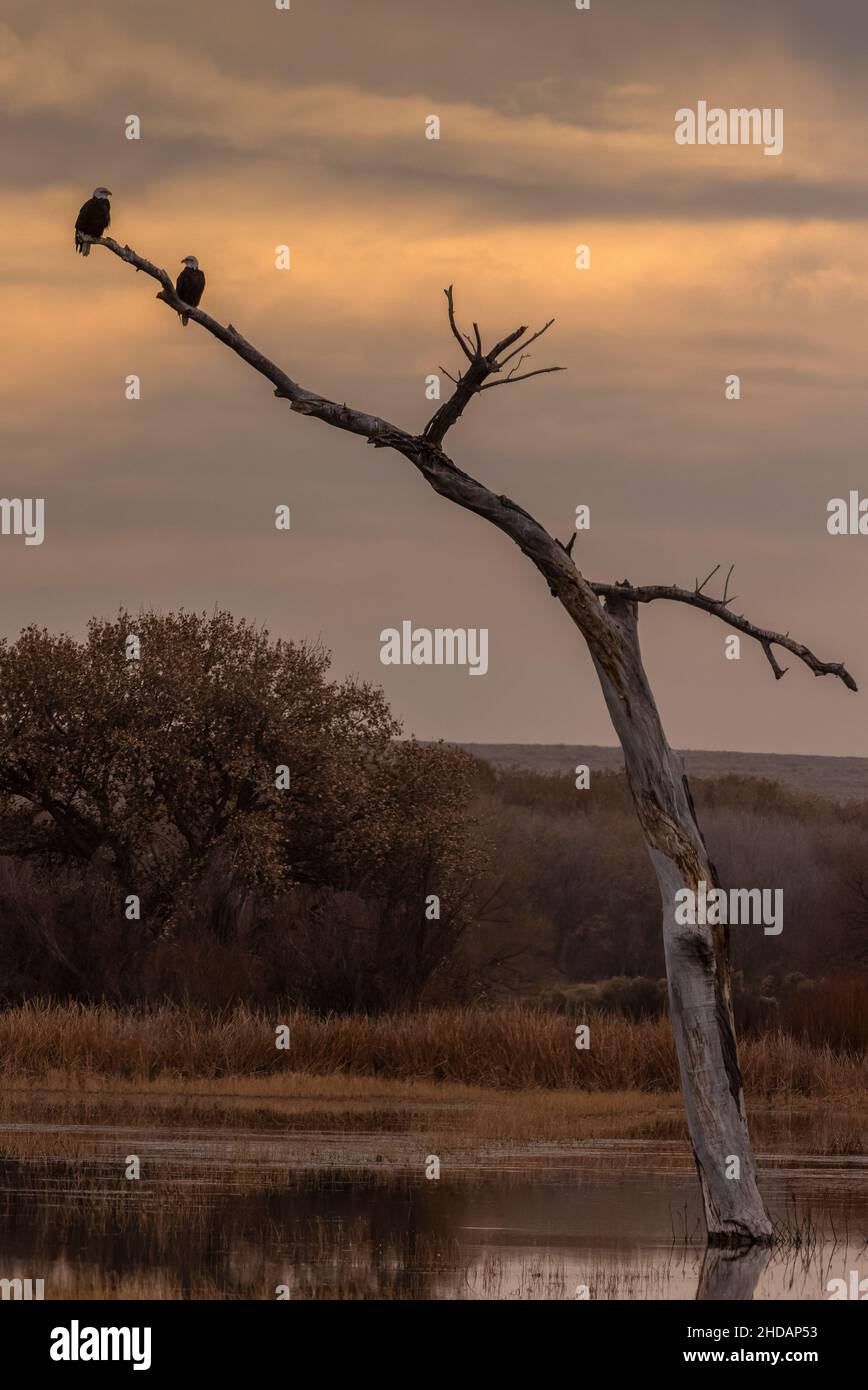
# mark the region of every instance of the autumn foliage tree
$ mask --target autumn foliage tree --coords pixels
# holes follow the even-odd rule
[[[279,971],[281,986],[291,992],[296,976],[306,981],[306,995],[326,994],[337,963],[353,964],[347,1007],[416,999],[465,927],[472,911],[475,853],[468,844],[465,810],[472,783],[470,760],[460,753],[404,742],[380,690],[366,683],[328,680],[329,655],[317,645],[272,639],[266,631],[224,613],[120,614],[113,621],[92,620],[83,642],[30,626],[14,644],[0,644],[0,852],[33,865],[38,877],[65,874],[99,884],[112,924],[109,935],[137,945],[136,959],[154,943],[176,942],[203,929],[224,947],[237,944],[239,934]],[[323,932],[343,924],[325,960]],[[99,985],[81,978],[71,981],[77,994]],[[439,915],[426,915],[426,900],[436,894]],[[125,910],[131,895],[139,899],[139,918]],[[63,948],[68,960],[78,955],[74,939]],[[357,997],[364,977],[366,999]]]

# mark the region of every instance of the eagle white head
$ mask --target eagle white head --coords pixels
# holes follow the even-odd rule
[[[186,265],[188,268],[196,270],[199,268],[199,264],[198,259],[194,256],[187,256],[182,259],[182,264]]]
[[[92,197],[99,199],[107,199],[112,196],[112,192],[107,188],[99,185],[94,191]]]

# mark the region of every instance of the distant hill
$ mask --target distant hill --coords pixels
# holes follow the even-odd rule
[[[693,778],[712,778],[728,774],[771,779],[806,792],[838,800],[868,800],[868,758],[687,750],[682,753],[686,772]],[[477,757],[500,767],[515,766],[547,773],[569,773],[579,764],[585,764],[592,770],[623,769],[621,749],[597,746],[493,743],[467,743],[458,745]]]

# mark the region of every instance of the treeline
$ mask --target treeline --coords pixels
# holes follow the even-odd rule
[[[622,774],[598,772],[581,792],[570,778],[494,769],[457,750],[405,741],[379,690],[362,683],[330,681],[327,654],[316,646],[275,641],[264,631],[221,614],[120,614],[114,622],[93,622],[82,643],[34,628],[0,649],[0,1002],[9,1005],[34,997],[128,1005],[166,1000],[214,1007],[280,1001],[320,1013],[381,1012],[431,1005],[533,1001],[551,1010],[602,1009],[641,1018],[665,1007],[658,892]],[[712,858],[725,886],[784,889],[784,929],[778,937],[749,926],[731,928],[739,1012],[750,1027],[779,1022],[803,1032],[832,997],[827,1023],[864,1012],[864,996],[844,1006],[841,982],[868,973],[868,803],[839,806],[754,778],[695,780],[692,789]]]
[[[513,950],[523,946],[525,954],[511,963],[517,974],[525,969],[551,989],[572,983],[641,978],[651,986],[665,974],[656,883],[638,828],[624,776],[614,772],[596,772],[587,791],[576,790],[571,777],[556,778],[523,771],[489,773],[477,810],[492,847],[489,863],[500,874],[512,921]],[[760,926],[731,927],[733,965],[742,976],[745,995],[778,997],[785,981],[868,969],[868,802],[840,805],[760,779],[731,776],[692,782],[691,787],[711,858],[725,887],[783,889],[783,932],[767,937]]]

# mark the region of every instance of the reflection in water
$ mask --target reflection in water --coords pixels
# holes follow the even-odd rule
[[[228,1119],[226,1110],[187,1109],[157,1123],[120,1105],[112,1123],[111,1103],[52,1110],[47,1101],[36,1124],[32,1097],[0,1123],[0,1278],[44,1278],[46,1297],[274,1298],[281,1284],[296,1298],[571,1299],[585,1285],[592,1299],[698,1298],[704,1300],[827,1298],[827,1281],[856,1269],[868,1275],[868,1160],[855,1153],[807,1154],[807,1134],[784,1125],[768,1139],[772,1154],[762,1163],[765,1198],[787,1239],[776,1250],[704,1251],[692,1165],[682,1142],[658,1138],[462,1150],[443,1146],[441,1179],[424,1178],[425,1126],[402,1113],[350,1128],[285,1126],[268,1108]],[[135,1152],[141,1158],[141,1180],[124,1178],[125,1157]]]
[[[772,1252],[762,1247],[754,1247],[730,1249],[711,1248],[707,1250],[704,1257],[696,1296],[697,1300],[722,1301],[748,1301],[753,1299],[761,1273],[772,1261]]]

